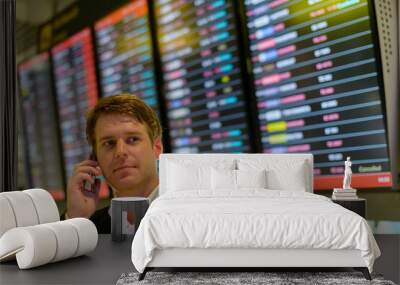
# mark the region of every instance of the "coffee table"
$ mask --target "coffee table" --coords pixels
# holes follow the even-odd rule
[[[78,257],[25,270],[20,270],[17,265],[16,261],[0,263],[0,284],[115,284],[122,273],[135,271],[131,259],[131,248],[132,238],[121,242],[111,242],[111,234],[100,234],[97,246],[95,250],[87,255]]]

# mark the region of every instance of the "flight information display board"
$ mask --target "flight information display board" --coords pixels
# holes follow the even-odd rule
[[[19,81],[25,130],[25,143],[28,153],[29,168],[31,173],[32,184],[28,187],[41,188],[48,190],[56,200],[61,200],[65,199],[60,148],[57,131],[55,107],[55,102],[51,84],[51,71],[49,59],[49,54],[46,52],[38,55],[18,66]]]
[[[86,139],[86,112],[96,104],[98,97],[94,60],[94,56],[90,29],[87,28],[55,46],[51,51],[53,57],[54,67],[53,71],[56,84],[57,98],[64,158],[67,177],[71,176],[73,171],[74,165],[89,157],[91,150]],[[108,191],[107,187],[103,186],[100,193],[101,197],[108,196]]]
[[[102,96],[108,96],[124,92],[128,92],[136,95],[140,97],[149,105],[158,112],[158,105],[153,61],[152,54],[152,44],[149,25],[147,1],[143,0],[139,0],[124,6],[98,21],[95,25],[101,80]]]
[[[242,78],[239,59],[237,35],[233,5],[232,1],[224,0],[208,1],[204,0],[186,1],[156,0],[155,5],[157,35],[160,52],[164,83],[164,92],[166,100],[172,151],[179,153],[217,152],[250,152],[249,144]]]
[[[346,157],[350,156],[352,161],[353,179],[352,186],[356,188],[388,187],[392,185],[388,155],[388,149],[384,119],[383,91],[379,83],[381,75],[376,51],[377,43],[373,38],[373,30],[368,2],[364,0],[333,0],[329,1],[317,0],[274,0],[270,1],[254,0],[245,0],[247,23],[260,124],[263,151],[267,153],[281,153],[310,152],[314,154],[315,189],[331,189],[335,187],[341,187]]]

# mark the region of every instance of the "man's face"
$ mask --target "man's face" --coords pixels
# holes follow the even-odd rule
[[[96,149],[98,162],[104,176],[108,182],[116,191],[125,193],[133,190],[138,187],[146,187],[146,184],[157,179],[156,165],[156,161],[162,151],[162,145],[159,138],[152,144],[145,125],[140,123],[132,117],[126,115],[110,114],[100,116],[96,124],[95,129]]]

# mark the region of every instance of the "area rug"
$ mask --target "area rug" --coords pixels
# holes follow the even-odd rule
[[[372,275],[373,281],[366,280],[361,272],[156,272],[152,271],[147,273],[144,280],[138,281],[139,273],[123,273],[117,282],[117,285],[129,285],[138,284],[142,285],[149,284],[155,284],[159,285],[168,284],[176,285],[197,284],[211,284],[215,285],[220,284],[224,285],[241,284],[265,284],[269,285],[282,284],[288,285],[301,284],[321,284],[336,285],[357,284],[396,285],[392,281],[386,280],[380,275]]]

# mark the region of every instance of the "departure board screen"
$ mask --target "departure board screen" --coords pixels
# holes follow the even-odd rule
[[[267,153],[279,153],[310,152],[314,154],[314,189],[331,189],[335,187],[341,187],[346,157],[351,156],[353,176],[352,186],[356,188],[389,187],[392,185],[384,120],[383,91],[379,84],[380,75],[376,50],[378,46],[373,39],[370,8],[366,0],[333,0],[329,1],[317,0],[276,0],[270,1],[246,0],[245,4],[252,65],[254,76],[263,150]]]
[[[34,57],[18,66],[21,101],[25,129],[25,143],[28,153],[29,169],[31,173],[32,183],[29,187],[42,188],[48,190],[56,200],[62,200],[65,198],[63,180],[60,147],[57,130],[55,108],[55,101],[53,97],[51,82],[51,71],[49,59],[49,54],[45,52]]]
[[[247,120],[246,116],[238,49],[237,32],[232,1],[223,0],[209,1],[203,0],[185,1],[157,0],[155,4],[157,35],[160,52],[164,83],[164,92],[166,100],[172,151],[178,153],[219,152],[248,152],[249,148]]]
[[[122,7],[104,18],[98,21],[95,25],[101,80],[102,96],[108,96],[123,92],[128,92],[136,95],[140,97],[149,105],[157,111],[158,107],[152,51],[152,45],[149,24],[147,2],[144,0],[139,0]]]
[[[73,171],[74,165],[88,158],[91,151],[86,139],[86,112],[96,104],[98,97],[94,60],[94,56],[90,29],[87,28],[76,34],[52,48],[52,53],[54,65],[53,71],[56,84],[57,98],[63,148],[64,161],[67,177],[71,176]],[[107,187],[103,186],[100,195],[105,196],[109,195]]]

